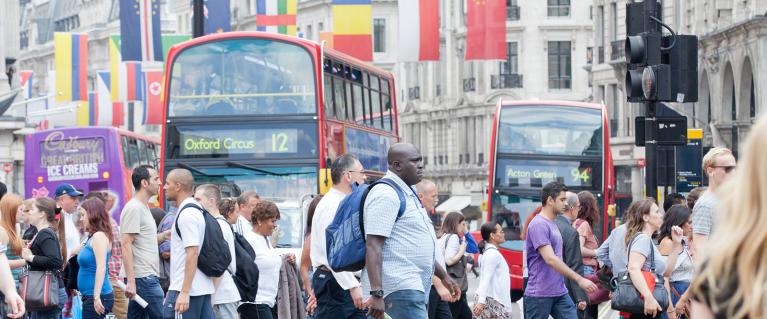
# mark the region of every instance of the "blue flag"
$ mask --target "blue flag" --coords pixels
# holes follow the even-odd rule
[[[160,9],[160,0],[120,0],[120,15],[121,49],[122,61],[163,61],[161,34]]]
[[[214,1],[204,0],[204,34],[218,33],[231,31],[230,0],[212,0]],[[189,1],[192,8],[192,12],[194,11],[193,6],[193,1]],[[192,14],[192,25],[194,25],[194,17]]]

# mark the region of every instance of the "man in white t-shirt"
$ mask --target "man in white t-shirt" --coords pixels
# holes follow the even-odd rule
[[[166,199],[178,203],[179,210],[171,230],[170,284],[163,309],[163,319],[176,319],[180,314],[182,318],[207,319],[214,318],[211,296],[215,293],[215,287],[212,279],[197,268],[200,247],[204,239],[205,229],[205,222],[203,214],[195,207],[185,207],[190,204],[198,205],[192,196],[194,180],[191,172],[185,169],[174,169],[167,175],[164,188]]]
[[[159,282],[159,255],[158,244],[165,240],[169,235],[169,231],[158,235],[156,224],[148,206],[149,199],[159,193],[160,179],[157,171],[152,166],[140,166],[133,170],[132,177],[132,183],[135,189],[135,195],[124,207],[121,213],[121,222],[120,229],[122,248],[123,264],[127,281],[125,289],[125,296],[131,300],[128,305],[127,319],[158,319],[162,317],[162,309],[164,294]],[[136,294],[149,304],[145,307],[133,300]]]
[[[213,296],[213,311],[217,319],[222,319],[237,318],[237,308],[239,304],[240,298],[239,292],[232,277],[236,272],[236,265],[234,237],[232,229],[230,225],[220,213],[218,206],[221,201],[221,193],[218,186],[211,184],[205,184],[197,187],[194,198],[198,202],[216,219],[220,226],[224,237],[228,244],[231,256],[231,262],[226,272],[219,278],[213,278],[216,285],[216,290]]]
[[[236,222],[233,226],[235,232],[243,236],[247,233],[252,231],[251,218],[253,210],[260,199],[259,195],[255,192],[251,191],[246,191],[240,195],[237,199],[237,211],[239,215]]]
[[[331,178],[334,186],[325,194],[316,207],[312,222],[311,243],[310,253],[312,265],[316,269],[312,279],[312,288],[318,303],[314,317],[318,319],[333,318],[366,318],[366,312],[364,308],[363,294],[359,280],[350,272],[335,272],[330,269],[326,249],[326,235],[325,231],[335,218],[337,209],[342,200],[351,192],[353,183],[361,184],[365,182],[366,178],[363,167],[357,157],[352,154],[348,153],[335,159],[331,165]]]
[[[81,235],[75,224],[77,217],[77,209],[79,205],[79,201],[83,193],[75,189],[73,185],[65,183],[58,185],[54,195],[58,206],[61,207],[64,213],[65,225],[65,231],[67,254],[71,255],[71,253],[81,242]],[[65,262],[68,258],[68,255],[65,259]]]

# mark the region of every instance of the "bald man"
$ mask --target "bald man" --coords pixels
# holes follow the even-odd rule
[[[375,187],[370,190],[364,203],[364,225],[366,237],[366,267],[363,271],[363,287],[369,288],[370,297],[368,311],[368,316],[377,319],[383,319],[384,311],[393,318],[428,319],[427,305],[432,283],[432,275],[436,275],[451,291],[453,295],[460,294],[460,288],[447,274],[441,263],[435,263],[435,247],[436,237],[424,207],[417,196],[413,186],[421,182],[423,175],[423,158],[420,152],[413,144],[399,143],[391,146],[388,153],[389,170],[384,177],[393,181],[405,199],[405,212],[398,218],[400,203],[398,191],[391,187]],[[398,306],[385,309],[384,305],[393,303]]]
[[[163,318],[173,319],[178,318],[175,313],[180,313],[183,318],[214,318],[211,297],[215,291],[213,280],[200,271],[197,266],[198,262],[199,250],[205,234],[205,222],[203,214],[194,206],[199,207],[192,195],[193,193],[194,180],[191,172],[185,169],[174,169],[169,173],[163,186],[167,200],[178,203],[179,210],[176,216],[177,221],[172,225],[171,240],[170,285],[163,309]]]

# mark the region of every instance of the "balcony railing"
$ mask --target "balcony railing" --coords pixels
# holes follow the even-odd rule
[[[507,9],[507,20],[510,21],[516,21],[520,20],[521,15],[521,11],[520,6],[508,6]]]
[[[523,76],[520,74],[500,74],[498,75],[491,75],[491,89],[514,88],[523,88]]]
[[[476,91],[476,78],[472,78],[463,79],[463,91],[466,92],[471,92]]]
[[[611,49],[610,60],[613,61],[621,61],[625,59],[625,48],[624,44],[625,40],[617,40],[611,42]]]

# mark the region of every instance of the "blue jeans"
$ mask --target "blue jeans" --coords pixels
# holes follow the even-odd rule
[[[428,319],[428,314],[425,293],[417,290],[401,290],[399,291],[395,291],[384,298],[385,312],[387,314],[392,318],[397,319],[401,318],[416,319]]]
[[[673,305],[676,305],[682,295],[686,292],[690,285],[690,282],[677,281],[676,282],[672,282],[670,283],[673,289],[671,291],[671,297]],[[679,297],[678,298],[674,292],[674,290],[679,293]]]
[[[331,272],[319,269],[313,273],[312,282],[312,288],[315,294],[317,301],[317,307],[314,314],[314,318],[318,319],[333,318],[353,318],[364,319],[366,316],[366,311],[357,309],[354,304],[350,292],[341,287]]]
[[[142,308],[138,303],[132,300],[129,302],[127,316],[128,319],[160,319],[163,315],[163,303],[164,293],[161,287],[159,278],[156,276],[147,276],[149,277],[137,278],[135,279],[136,285],[136,291],[137,295],[144,299],[148,304],[147,308]]]
[[[189,309],[181,315],[181,318],[186,319],[214,319],[214,315],[212,306],[211,295],[204,295],[200,296],[190,296]],[[163,319],[176,319],[175,305],[179,292],[177,291],[170,290],[165,300],[165,303],[163,307]]]
[[[65,288],[60,288],[58,293],[59,297],[59,307],[48,310],[32,312],[29,313],[31,319],[57,319],[61,318],[61,314],[62,310],[67,302],[68,297]]]
[[[578,318],[575,305],[569,295],[567,294],[557,297],[536,297],[524,296],[524,310],[525,318],[530,319],[546,319],[550,316],[556,319],[576,319]]]
[[[114,294],[110,293],[110,294],[100,296],[101,301],[105,311],[104,314],[100,315],[96,312],[94,304],[94,300],[93,296],[82,296],[82,319],[101,319],[105,318],[106,314],[111,312],[115,301]]]

